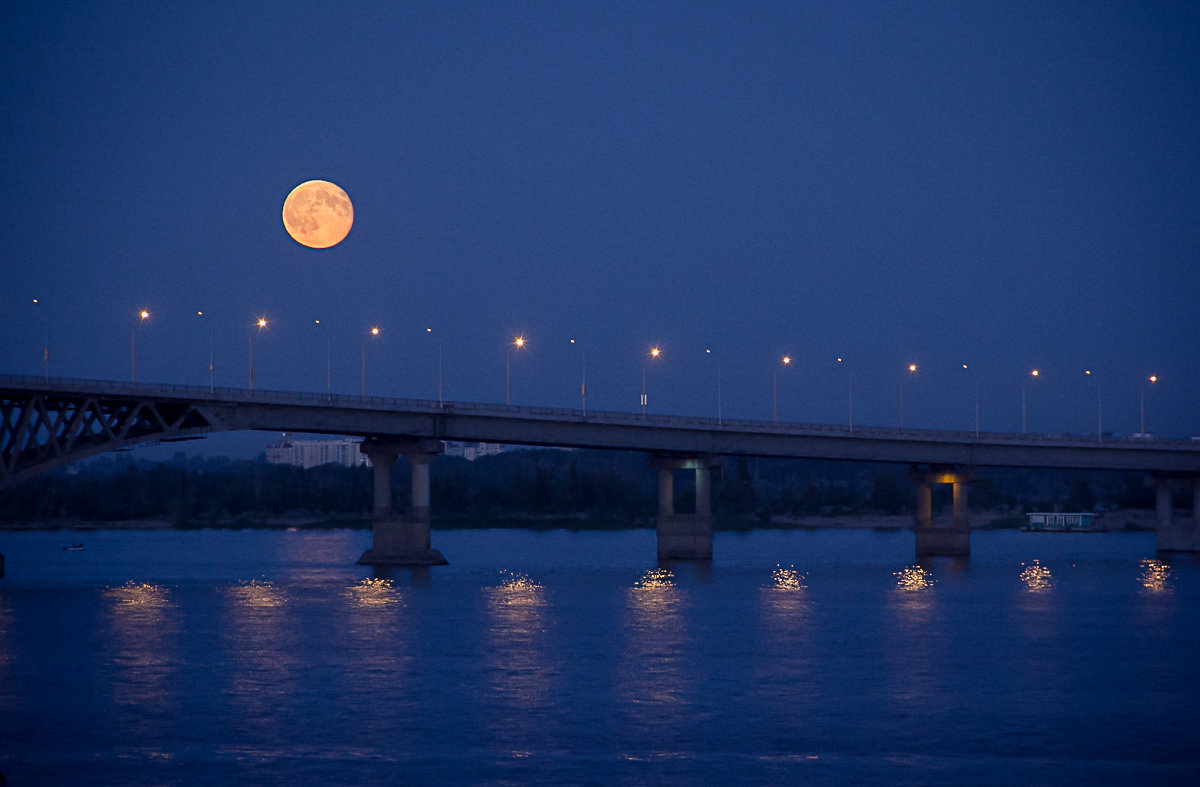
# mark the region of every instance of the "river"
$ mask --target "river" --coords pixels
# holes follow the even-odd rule
[[[385,783],[575,784],[1063,784],[1195,784],[1200,778],[1200,563],[1190,556],[1158,560],[1152,533],[1054,534],[988,531],[974,533],[971,559],[914,563],[912,533],[838,530],[717,533],[713,565],[657,567],[653,531],[434,530],[433,539],[452,565],[380,576],[353,563],[371,539],[368,531],[109,531],[0,533],[8,574],[0,583],[0,769],[9,784],[352,784]]]

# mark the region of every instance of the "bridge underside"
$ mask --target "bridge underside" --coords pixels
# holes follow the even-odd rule
[[[82,458],[141,442],[185,440],[202,436],[214,429],[214,418],[201,407],[191,402],[148,399],[111,399],[103,396],[75,395],[59,393],[30,393],[23,395],[0,394],[0,489]]]

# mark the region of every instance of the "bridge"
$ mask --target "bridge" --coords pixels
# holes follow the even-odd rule
[[[967,486],[986,467],[1109,469],[1144,472],[1155,487],[1159,549],[1200,551],[1200,441],[994,433],[737,420],[474,403],[85,380],[0,376],[0,490],[75,460],[140,443],[186,440],[226,431],[257,430],[363,436],[362,448],[374,465],[373,545],[359,562],[394,565],[442,563],[445,559],[430,544],[429,462],[442,450],[443,441],[474,441],[524,445],[643,451],[659,477],[658,552],[660,560],[712,558],[711,471],[726,456],[805,458],[905,463],[917,492],[916,540],[918,555],[968,554]],[[390,486],[392,464],[403,454],[413,468],[411,508],[405,512],[394,511]],[[688,515],[674,510],[673,474],[680,469],[695,471],[697,509]],[[953,520],[948,524],[934,525],[930,490],[934,483],[953,484]],[[1193,490],[1193,514],[1187,527],[1173,516],[1171,491],[1179,486]]]

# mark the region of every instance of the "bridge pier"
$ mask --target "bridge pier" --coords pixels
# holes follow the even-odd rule
[[[947,467],[937,467],[924,470],[913,468],[907,478],[917,486],[917,507],[914,534],[916,555],[920,557],[935,556],[967,556],[970,552],[970,534],[967,486],[974,478],[974,472],[969,468]],[[953,519],[950,525],[934,526],[932,512],[932,487],[933,483],[948,483],[953,485]]]
[[[372,438],[363,441],[359,449],[372,461],[374,486],[372,517],[372,547],[365,551],[357,562],[361,565],[394,566],[416,566],[443,565],[448,563],[441,552],[431,548],[430,462],[445,449],[440,440],[420,439],[386,439]],[[406,515],[396,512],[392,502],[391,487],[392,466],[400,455],[404,455],[411,467],[411,504]]]
[[[711,470],[719,465],[719,460],[709,455],[691,457],[655,455],[650,457],[649,464],[658,469],[658,481],[659,503],[656,524],[658,561],[665,562],[684,560],[695,561],[711,561],[713,552],[713,527],[711,509]],[[674,470],[691,469],[695,471],[696,506],[693,514],[677,514],[674,505]]]
[[[1175,476],[1169,475],[1157,475],[1153,477],[1156,494],[1155,518],[1156,522],[1156,549],[1160,552],[1200,552],[1200,475]],[[1193,491],[1192,514],[1190,521],[1175,518],[1172,503],[1172,492],[1175,487],[1190,487]]]

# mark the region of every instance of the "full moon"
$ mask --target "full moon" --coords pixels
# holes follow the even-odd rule
[[[322,180],[311,180],[294,187],[283,204],[282,219],[286,230],[295,241],[310,248],[323,249],[337,245],[348,235],[353,223],[353,206],[346,192],[333,183]]]

